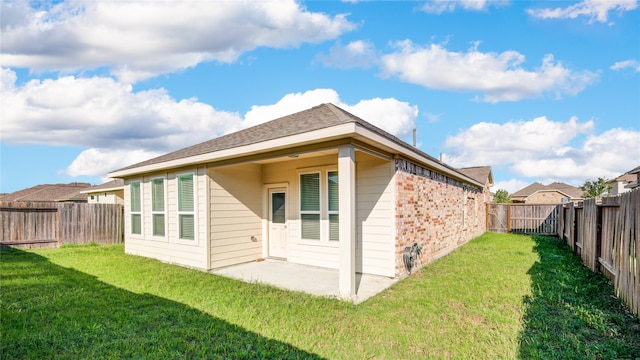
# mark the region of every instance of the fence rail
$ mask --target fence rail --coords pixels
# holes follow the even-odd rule
[[[89,243],[108,244],[119,243],[123,241],[123,205],[113,204],[60,203],[52,202],[0,202],[0,245],[18,247],[56,247],[62,244],[85,244]]]
[[[488,208],[487,230],[494,232],[507,232],[516,233],[554,235],[558,235],[559,207],[557,204],[489,204]]]

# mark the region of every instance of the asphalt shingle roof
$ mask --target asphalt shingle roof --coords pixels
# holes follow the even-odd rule
[[[0,201],[37,201],[42,202],[65,201],[87,201],[87,194],[80,194],[80,191],[87,189],[92,185],[88,183],[76,183],[64,184],[44,184],[21,190],[0,196]]]
[[[349,123],[354,123],[401,146],[426,158],[438,163],[456,173],[464,175],[454,168],[441,162],[389,133],[334,105],[329,103],[325,103],[299,112],[216,138],[145,161],[125,167],[115,171],[122,171],[205,154],[239,147],[327,128]]]
[[[582,197],[582,189],[563,183],[559,182],[555,182],[548,185],[543,185],[537,182],[534,182],[526,187],[512,194],[511,197],[527,197],[539,191],[552,191],[556,190],[564,193],[570,196],[577,199]]]
[[[492,182],[493,180],[491,177],[491,166],[479,166],[477,167],[458,168],[458,171],[467,176],[483,184],[485,184],[487,181]]]
[[[94,192],[98,192],[105,189],[122,188],[124,188],[124,180],[122,179],[114,179],[114,180],[98,185],[92,186],[88,188],[83,190],[83,192],[87,193]]]

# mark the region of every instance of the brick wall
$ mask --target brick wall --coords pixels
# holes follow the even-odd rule
[[[546,191],[540,192],[534,194],[527,198],[526,203],[539,204],[548,204],[546,203],[557,204],[562,203],[562,199],[567,197],[567,195],[554,191]]]
[[[424,168],[402,159],[396,159],[395,184],[396,188],[396,247],[395,251],[396,267],[396,276],[403,276],[407,274],[403,259],[405,248],[416,243],[423,248],[418,266],[426,264],[448,253],[486,231],[486,207],[490,194],[488,186],[482,189]]]

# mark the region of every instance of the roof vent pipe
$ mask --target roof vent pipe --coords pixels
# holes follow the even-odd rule
[[[417,132],[416,128],[413,128],[413,147],[416,147],[416,140]]]

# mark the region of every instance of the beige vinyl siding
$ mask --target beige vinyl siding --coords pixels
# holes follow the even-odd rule
[[[312,172],[317,170],[321,171],[321,177],[326,177],[326,170],[337,170],[337,155],[319,156],[268,164],[264,165],[263,172],[264,185],[288,183],[287,204],[288,210],[288,231],[287,257],[288,262],[338,269],[338,241],[322,242],[315,240],[300,241],[299,214],[300,210],[299,197],[299,176],[301,172]],[[321,196],[326,198],[326,189],[322,188]],[[322,217],[321,221],[329,221]]]
[[[364,153],[356,153],[356,201],[357,205],[356,220],[357,243],[356,248],[356,271],[371,274],[394,277],[395,273],[394,247],[394,221],[395,217],[394,206],[393,163]]]
[[[207,210],[206,195],[207,177],[204,167],[196,168],[192,167],[169,172],[148,174],[141,178],[125,179],[125,198],[129,200],[129,182],[141,180],[142,214],[142,222],[143,228],[142,235],[130,235],[130,202],[125,200],[125,253],[153,258],[166,262],[204,270],[209,268],[206,251],[207,240],[206,225],[206,216]],[[178,240],[177,207],[177,185],[176,180],[177,174],[194,173],[196,197],[196,240]],[[152,237],[151,208],[151,179],[164,176],[166,203],[165,212],[166,220],[165,237]]]
[[[116,192],[111,191],[96,193],[92,193],[88,194],[88,200],[87,198],[88,203],[111,204],[117,204],[124,205],[124,191],[120,190]]]
[[[207,173],[210,178],[210,230],[211,237],[210,252],[210,268],[216,268],[255,260],[262,257],[262,166],[255,164],[246,164],[208,169]]]

